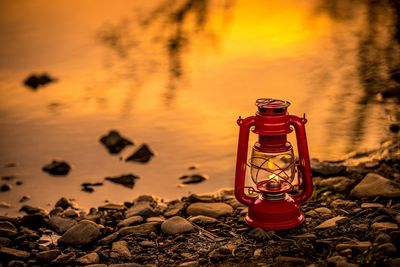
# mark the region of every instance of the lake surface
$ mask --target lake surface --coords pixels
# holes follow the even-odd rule
[[[381,91],[398,85],[391,77],[400,69],[399,30],[398,5],[392,1],[375,2],[365,1],[217,1],[198,0],[176,1],[80,1],[16,1],[0,2],[0,166],[16,162],[16,167],[0,167],[0,176],[15,175],[12,191],[0,193],[0,200],[13,204],[13,209],[0,209],[1,213],[13,213],[21,204],[17,201],[24,195],[32,196],[28,204],[46,207],[62,196],[74,198],[84,207],[99,205],[105,201],[124,202],[146,192],[171,200],[191,192],[200,193],[233,186],[238,130],[237,117],[255,114],[254,100],[263,96],[291,101],[289,113],[308,117],[307,132],[311,157],[326,160],[342,159],[351,151],[374,149],[389,136],[388,128],[398,107],[395,101],[382,98]],[[80,191],[80,183],[102,181],[104,177],[119,175],[131,172],[141,177],[132,190],[106,182],[92,194]],[[111,129],[115,129],[136,143],[116,156],[110,155],[99,142],[100,137]],[[141,143],[147,143],[157,154],[148,164],[127,163],[119,158],[129,156]],[[72,165],[72,170],[67,177],[53,177],[41,171],[42,166],[54,159],[64,159]],[[59,80],[34,91],[23,85],[23,80],[30,74],[45,72]],[[210,179],[198,185],[179,187],[179,176],[193,173],[205,173]],[[199,167],[194,171],[187,170],[192,164]],[[22,181],[23,185],[15,186],[16,179]]]

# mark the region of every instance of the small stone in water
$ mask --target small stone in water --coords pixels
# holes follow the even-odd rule
[[[125,159],[125,161],[133,161],[142,163],[146,163],[149,162],[154,154],[146,144],[143,144],[139,149],[132,154],[132,155]]]
[[[208,179],[208,176],[206,175],[198,174],[194,174],[192,175],[185,175],[180,177],[180,180],[182,180],[182,184],[194,184],[199,183],[203,181]]]
[[[55,79],[49,76],[49,75],[45,73],[40,75],[34,74],[33,74],[26,78],[23,83],[27,86],[34,90],[38,89],[38,88],[46,85],[50,83],[55,81]]]
[[[118,131],[114,130],[111,130],[108,134],[103,136],[100,138],[100,142],[104,145],[111,154],[116,154],[122,151],[126,146],[133,145],[133,142],[121,136]]]
[[[22,198],[18,201],[21,203],[25,202],[29,200],[30,200],[31,197],[29,196],[25,196],[21,197]]]
[[[51,164],[46,165],[41,169],[46,172],[47,172],[52,175],[67,175],[69,172],[71,168],[69,164],[67,162],[63,161],[59,161],[53,160]]]
[[[115,177],[106,177],[105,179],[110,181],[114,183],[120,184],[124,186],[129,188],[133,188],[135,184],[135,180],[139,179],[139,177],[135,175],[131,174],[125,174],[127,175],[123,175]]]
[[[0,191],[3,192],[10,191],[12,188],[12,186],[8,184],[4,184],[0,187]]]

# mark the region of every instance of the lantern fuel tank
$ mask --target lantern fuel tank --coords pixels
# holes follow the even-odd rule
[[[237,122],[240,127],[238,145],[235,179],[235,196],[238,201],[248,206],[248,213],[245,220],[249,226],[262,228],[266,230],[282,230],[296,227],[305,220],[299,205],[311,197],[313,189],[309,155],[305,129],[306,119],[295,116],[288,113],[290,102],[268,98],[260,98],[255,102],[258,109],[255,115],[242,119],[240,116]],[[287,135],[295,129],[297,143],[298,157],[296,157],[291,144],[287,139]],[[258,136],[258,141],[253,145],[251,153],[248,161],[248,147],[250,130]],[[245,186],[247,168],[249,168],[252,182],[252,186]]]

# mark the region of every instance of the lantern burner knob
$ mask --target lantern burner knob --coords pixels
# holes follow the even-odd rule
[[[268,98],[258,98],[255,103],[258,108],[259,114],[262,115],[283,115],[287,113],[287,108],[289,107],[290,103],[291,102],[276,99]]]
[[[281,183],[279,181],[271,180],[272,181],[268,181],[266,185],[266,189],[269,190],[273,191],[278,190],[282,189],[281,188]]]

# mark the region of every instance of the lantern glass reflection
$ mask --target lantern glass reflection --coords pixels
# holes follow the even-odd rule
[[[263,152],[253,148],[249,164],[251,176],[253,181],[256,186],[258,191],[263,192],[282,192],[287,191],[293,188],[293,186],[297,185],[295,157],[294,154],[293,149],[283,152],[275,153],[267,152]]]

